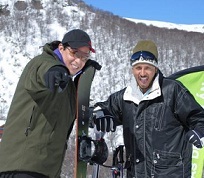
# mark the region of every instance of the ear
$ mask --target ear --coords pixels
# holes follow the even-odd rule
[[[67,49],[65,48],[64,47],[61,42],[58,46],[59,51],[62,52],[60,51]]]
[[[133,74],[134,67],[133,65],[130,69],[130,72]]]

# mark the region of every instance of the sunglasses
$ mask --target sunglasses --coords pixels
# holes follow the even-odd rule
[[[157,58],[151,53],[147,51],[141,51],[137,52],[132,55],[130,60],[131,64],[138,60],[144,61],[155,62],[157,63]]]
[[[66,48],[69,50],[69,51],[72,57],[81,59],[83,61],[87,61],[90,56],[90,52],[88,53],[84,53],[86,52],[81,51],[78,49],[73,49],[69,47]]]

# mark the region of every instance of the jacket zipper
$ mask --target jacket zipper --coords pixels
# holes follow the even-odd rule
[[[146,126],[146,118],[144,117],[144,124],[143,122],[144,126],[143,125],[144,129],[143,131],[144,133],[143,137],[144,135],[144,141],[143,145],[144,149],[144,155],[146,155],[146,143],[145,145],[146,139],[146,128],[145,130]],[[145,178],[147,177],[147,173],[146,162],[146,158],[144,161],[144,166]],[[144,116],[146,115],[146,110],[144,110]]]

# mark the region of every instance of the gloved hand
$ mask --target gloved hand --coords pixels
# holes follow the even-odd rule
[[[85,64],[85,65],[82,70],[84,70],[89,66],[93,66],[95,69],[100,70],[102,66],[97,62],[94,60],[88,59],[86,63]]]
[[[201,132],[197,129],[193,130],[189,130],[186,135],[187,140],[191,143],[198,148],[200,148],[204,147],[204,138],[202,132]]]
[[[61,66],[55,66],[53,67],[52,67],[46,72],[44,78],[45,76],[45,79],[46,87],[50,89],[53,93],[57,86],[58,88],[58,92],[64,91],[62,90],[66,87],[67,83],[71,80],[71,76],[70,78],[68,70],[65,67]]]
[[[96,126],[96,128],[98,131],[105,132],[110,132],[110,131],[114,132],[116,129],[116,123],[114,121],[114,117],[110,114],[108,110],[102,109],[100,107],[96,107],[93,111],[92,119]]]

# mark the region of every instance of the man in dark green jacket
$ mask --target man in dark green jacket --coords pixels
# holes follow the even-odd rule
[[[63,42],[57,41],[47,44],[43,48],[43,53],[31,60],[26,66],[21,76],[16,89],[10,108],[5,126],[1,144],[0,147],[0,177],[25,178],[43,177],[56,178],[60,177],[61,170],[66,148],[66,142],[72,129],[73,123],[75,119],[76,109],[76,83],[74,83],[74,76],[81,71],[85,67],[91,52],[95,52],[91,45],[91,41],[89,35],[85,32],[78,29],[67,32],[62,41]]]

